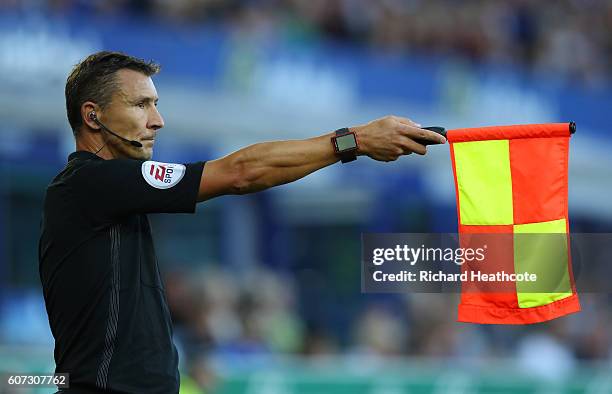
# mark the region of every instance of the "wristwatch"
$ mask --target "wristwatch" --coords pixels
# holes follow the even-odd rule
[[[358,144],[357,138],[355,133],[348,128],[342,128],[335,131],[335,135],[331,138],[332,144],[335,152],[340,158],[343,164],[349,162],[356,160],[357,156]]]

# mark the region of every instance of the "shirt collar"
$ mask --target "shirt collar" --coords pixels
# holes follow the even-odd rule
[[[72,153],[71,153],[68,158],[68,162],[74,159],[89,160],[105,160],[91,152],[87,151],[76,151]]]

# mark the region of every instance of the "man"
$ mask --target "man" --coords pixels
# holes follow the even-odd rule
[[[383,161],[390,161],[411,153],[426,154],[426,148],[414,139],[422,139],[444,144],[444,138],[417,125],[408,119],[390,116],[362,125],[304,140],[259,143],[237,151],[220,159],[183,165],[151,161],[155,139],[164,122],[156,107],[158,96],[151,77],[159,71],[158,65],[115,52],[99,52],[88,57],[73,69],[67,80],[65,93],[68,119],[75,136],[77,150],[69,156],[67,165],[48,186],[45,199],[39,250],[39,269],[51,329],[55,339],[56,373],[70,373],[70,393],[115,392],[144,393],[175,393],[179,391],[178,356],[172,341],[172,324],[154,250],[147,213],[194,213],[196,203],[221,195],[250,193],[296,180],[340,160],[347,162],[359,154]]]

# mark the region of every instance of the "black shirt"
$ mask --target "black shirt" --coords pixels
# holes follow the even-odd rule
[[[90,152],[78,151],[70,155],[66,166],[48,186],[44,202],[39,249],[39,269],[50,326],[55,342],[56,373],[70,372],[70,387],[85,392],[106,390],[134,393],[177,393],[179,389],[178,355],[172,340],[172,324],[153,244],[147,213],[194,213],[204,161],[183,165],[124,159],[104,160]]]

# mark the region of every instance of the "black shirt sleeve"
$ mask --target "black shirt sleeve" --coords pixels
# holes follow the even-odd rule
[[[201,176],[205,162],[198,162],[187,164],[178,164],[126,159],[114,159],[112,160],[89,160],[75,172],[72,188],[78,200],[87,212],[98,221],[111,221],[132,214],[161,213],[194,213],[195,209]]]

